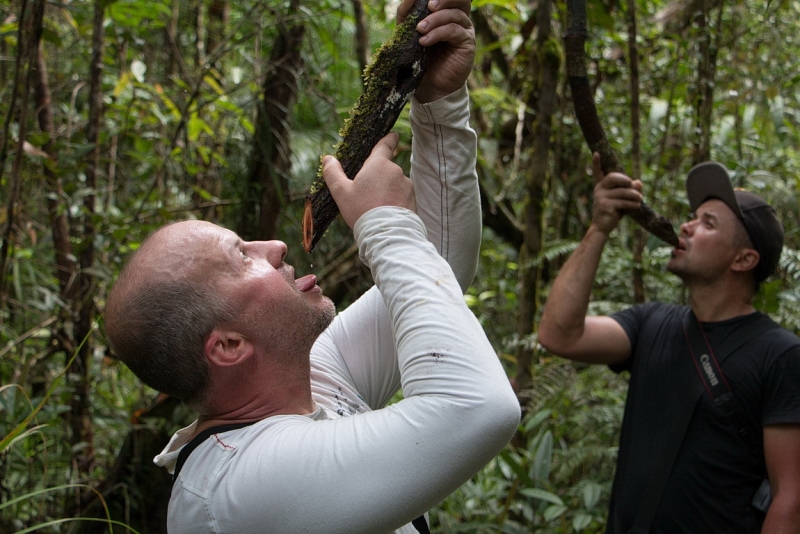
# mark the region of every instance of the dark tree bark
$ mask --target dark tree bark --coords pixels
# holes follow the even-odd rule
[[[538,86],[532,89],[538,97],[535,103],[537,111],[535,125],[531,128],[533,132],[533,143],[526,181],[526,198],[522,216],[524,240],[520,252],[519,284],[520,288],[517,322],[517,333],[520,340],[528,339],[535,330],[534,323],[539,307],[540,266],[534,262],[542,250],[545,194],[551,148],[552,119],[555,109],[555,101],[558,84],[558,75],[561,63],[559,47],[551,40],[551,0],[539,0],[537,12],[537,39],[533,52],[536,56],[532,62],[538,71]],[[517,347],[517,366],[516,385],[521,391],[531,387],[533,357],[535,353],[533,343],[520,342]]]
[[[600,153],[602,172],[624,171],[608,141],[598,117],[586,70],[584,47],[587,33],[586,26],[586,9],[585,0],[568,0],[567,4],[570,18],[568,29],[564,36],[566,57],[567,73],[577,118],[584,136],[591,151]],[[643,202],[638,210],[629,210],[625,213],[655,236],[672,245],[677,245],[677,236],[670,222],[657,214]]]
[[[185,79],[191,79],[192,77],[188,71],[178,37],[180,25],[181,2],[174,1],[172,7],[171,16],[165,30],[167,44],[165,52],[166,60],[165,75],[166,73],[165,82],[170,84],[172,75],[178,74]]]
[[[76,296],[74,303],[76,316],[75,327],[75,338],[79,345],[68,369],[74,391],[71,403],[70,420],[72,444],[84,444],[76,459],[78,470],[82,473],[88,473],[93,462],[93,428],[91,418],[89,371],[94,345],[91,336],[95,314],[94,298],[97,285],[91,271],[95,262],[94,247],[96,231],[93,221],[101,151],[98,143],[103,111],[103,95],[102,78],[104,47],[104,0],[95,0],[94,7],[92,50],[90,69],[89,114],[86,134],[88,143],[95,146],[87,156],[85,171],[87,194],[84,198],[82,225],[81,247],[78,251],[80,266]]]
[[[355,22],[355,54],[360,66],[360,72],[365,73],[368,66],[370,49],[369,44],[369,37],[367,21],[364,5],[362,0],[352,0],[353,10]],[[366,81],[362,77],[362,82]]]
[[[191,2],[189,12],[195,14],[194,20],[195,24],[195,66],[202,70],[206,60],[206,52],[205,48],[206,38],[205,8],[206,4],[204,1],[198,1],[196,2]]]
[[[696,129],[699,134],[695,144],[694,164],[710,160],[711,129],[711,123],[713,115],[713,97],[715,82],[717,54],[719,43],[714,41],[714,37],[709,26],[711,2],[701,1],[697,4],[698,9],[695,14],[694,21],[698,29],[697,77],[695,99],[695,105]],[[721,33],[722,15],[725,3],[721,2],[718,8],[716,26],[717,31]]]
[[[69,238],[70,230],[70,222],[67,215],[68,209],[63,200],[65,196],[61,179],[52,169],[57,166],[57,156],[54,152],[55,144],[53,140],[55,136],[52,114],[52,106],[48,81],[48,73],[41,42],[40,41],[37,56],[38,64],[36,69],[35,92],[39,126],[42,132],[48,134],[48,140],[42,147],[43,152],[49,154],[49,160],[44,163],[43,170],[47,187],[47,206],[48,218],[54,244],[56,277],[59,282],[59,290],[63,302],[70,304],[74,302],[78,267]],[[54,328],[55,343],[51,350],[72,355],[78,345],[67,325],[72,324],[71,307],[61,310],[60,319]]]
[[[632,136],[631,157],[631,177],[635,180],[641,179],[641,147],[639,81],[639,73],[638,50],[636,44],[637,35],[636,8],[635,0],[627,0],[628,46],[628,57],[630,72],[631,113],[631,132]],[[644,248],[646,241],[646,234],[638,226],[634,229],[633,246],[633,260],[632,279],[635,303],[643,303],[645,298],[644,285],[644,270],[642,265]]]
[[[227,0],[214,0],[209,4],[208,11],[208,26],[205,50],[212,56],[217,59],[212,66],[218,71],[221,69],[220,56],[216,51],[218,45],[223,42],[230,15],[230,6]],[[218,77],[219,82],[223,77]]]
[[[20,1],[17,53],[15,64],[14,82],[3,132],[2,145],[0,149],[0,178],[5,167],[12,121],[18,123],[18,135],[15,156],[8,182],[8,189],[6,207],[6,221],[2,231],[2,244],[0,248],[0,309],[5,309],[8,297],[6,285],[9,258],[15,242],[18,206],[21,186],[21,171],[24,141],[27,133],[26,122],[31,75],[31,67],[39,37],[33,35],[36,27],[41,33],[41,23],[37,24],[32,20],[37,18],[37,6],[34,6],[34,15],[28,14],[28,0]]]
[[[56,276],[59,281],[60,292],[65,302],[70,302],[73,297],[73,290],[77,270],[77,266],[73,260],[74,256],[72,246],[69,240],[69,220],[67,216],[67,208],[61,200],[65,197],[61,178],[53,172],[50,161],[44,165],[43,171],[49,192],[47,196],[47,205],[50,225],[54,243],[56,264]],[[52,115],[50,91],[48,85],[48,74],[43,52],[40,43],[35,91],[38,113],[39,126],[42,132],[48,134],[49,140],[42,146],[42,150],[50,156],[50,160],[54,166],[57,158],[53,151],[55,145],[53,141],[55,134]]]
[[[419,45],[419,33],[415,30],[417,22],[428,14],[427,0],[417,0],[404,21],[376,54],[365,76],[367,85],[351,114],[350,120],[342,133],[342,141],[338,144],[334,155],[340,162],[348,178],[353,179],[377,142],[389,132],[424,76],[431,49]],[[326,230],[338,215],[339,211],[320,173],[306,198],[306,205],[303,220],[303,244],[306,252],[311,252]]]
[[[290,143],[292,110],[297,97],[298,77],[302,67],[301,46],[306,27],[296,18],[300,0],[293,0],[286,17],[279,25],[279,32],[273,46],[263,85],[263,101],[258,109],[249,172],[238,231],[245,240],[272,239],[276,236],[278,217],[288,201],[291,149]]]

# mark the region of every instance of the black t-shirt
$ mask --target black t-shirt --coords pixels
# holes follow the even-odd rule
[[[740,533],[758,532],[763,518],[751,505],[752,498],[766,474],[763,452],[762,426],[784,423],[800,423],[800,338],[779,327],[753,338],[727,357],[721,366],[736,400],[733,421],[722,414],[705,392],[697,403],[651,528],[652,533]],[[639,505],[660,457],[661,447],[670,431],[670,424],[681,412],[679,404],[690,397],[679,394],[687,387],[697,388],[700,380],[690,356],[681,323],[687,307],[648,302],[613,315],[631,340],[632,356],[620,366],[611,366],[614,371],[630,370],[631,376],[620,439],[619,453],[607,527],[608,533],[627,533],[631,528]],[[702,324],[711,347],[718,346],[741,325],[761,314],[757,313],[720,322]],[[743,426],[747,437],[739,435]]]

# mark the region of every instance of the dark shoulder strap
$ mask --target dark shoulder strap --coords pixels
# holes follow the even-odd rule
[[[412,524],[420,534],[430,534],[430,530],[427,523],[425,516],[423,514],[412,521]]]
[[[242,428],[255,424],[257,421],[236,423],[225,425],[220,425],[208,428],[202,431],[184,446],[179,453],[173,475],[173,484],[177,479],[178,475],[187,459],[193,451],[211,435]]]
[[[745,322],[725,339],[713,352],[709,350],[707,341],[700,325],[691,309],[687,308],[682,321],[682,326],[695,367],[701,378],[704,387],[685,387],[678,393],[679,397],[675,399],[682,408],[679,416],[673,419],[655,471],[640,504],[631,533],[647,533],[658,509],[663,493],[698,401],[703,392],[707,391],[715,402],[729,398],[732,394],[719,366],[731,354],[750,340],[764,332],[780,326],[765,315],[760,314],[751,320]]]
[[[683,318],[683,330],[693,358],[702,366],[703,362],[699,360],[705,353],[708,357],[710,366],[715,373],[720,375],[720,380],[724,385],[729,390],[720,367],[723,361],[747,342],[770,330],[781,327],[765,314],[759,314],[737,326],[737,328],[715,347],[711,347],[700,324],[691,309],[688,309]],[[704,371],[699,374],[703,380],[710,379],[712,375]]]
[[[212,435],[246,427],[258,422],[254,421],[252,422],[238,423],[211,427],[202,431],[183,447],[178,456],[173,476],[173,484],[177,479],[178,475],[186,461],[192,452],[209,437]],[[412,524],[420,534],[431,534],[424,514],[412,520]]]

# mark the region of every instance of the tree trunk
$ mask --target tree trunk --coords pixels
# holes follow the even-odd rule
[[[639,74],[638,51],[636,44],[637,35],[636,8],[635,0],[628,0],[627,5],[628,39],[628,53],[630,72],[631,116],[631,133],[632,137],[631,152],[631,171],[630,176],[635,180],[641,180],[641,142],[639,86]],[[632,283],[635,303],[643,303],[645,298],[644,282],[643,253],[646,242],[646,235],[639,226],[633,229],[633,258]]]
[[[55,253],[56,278],[59,282],[59,288],[62,301],[70,305],[74,300],[78,267],[74,259],[73,249],[69,239],[70,229],[70,222],[67,215],[68,208],[63,201],[65,195],[61,179],[52,169],[57,166],[57,156],[54,152],[55,148],[55,131],[53,123],[51,98],[48,83],[48,73],[41,42],[40,41],[37,56],[38,64],[36,69],[35,94],[38,112],[38,119],[40,130],[48,135],[48,141],[42,146],[42,150],[49,155],[49,160],[42,166],[48,191],[47,198],[48,219],[52,234]],[[62,309],[61,316],[55,327],[56,333],[54,337],[57,342],[52,351],[58,351],[72,355],[77,345],[68,324],[72,324],[71,309]]]
[[[178,72],[177,64],[181,55],[177,37],[180,17],[180,10],[181,2],[178,0],[172,0],[171,15],[169,20],[165,28],[165,38],[167,45],[164,50],[165,72],[165,81],[171,80],[169,79]]]
[[[45,164],[43,168],[43,172],[49,192],[47,196],[47,206],[55,250],[56,270],[56,277],[59,281],[60,294],[65,302],[70,302],[73,297],[73,291],[75,279],[77,272],[77,266],[73,260],[74,256],[72,246],[69,240],[69,220],[67,214],[68,207],[62,202],[65,196],[61,178],[53,172],[51,165]],[[38,120],[41,131],[47,134],[49,139],[41,148],[48,155],[56,167],[57,155],[53,152],[55,132],[53,124],[50,93],[48,85],[48,74],[43,52],[40,45],[38,56],[37,79],[35,85],[35,91],[38,113]]]
[[[526,199],[522,217],[524,239],[520,252],[519,282],[520,286],[517,331],[520,342],[517,347],[517,386],[521,391],[530,388],[531,384],[534,344],[528,341],[535,330],[534,323],[539,307],[539,294],[540,266],[534,263],[542,250],[544,206],[550,155],[552,125],[560,64],[560,49],[551,39],[551,0],[541,0],[538,5],[537,14],[538,31],[535,50],[536,58],[532,63],[539,72],[539,86],[533,88],[533,93],[538,95],[536,121],[532,129],[533,143],[526,181]]]
[[[364,8],[363,0],[352,0],[355,23],[355,54],[360,66],[360,71],[362,74],[362,82],[366,85],[366,80],[363,79],[363,74],[366,70],[368,65],[370,48],[369,43],[369,38],[366,14]]]
[[[214,0],[209,4],[208,11],[208,26],[205,50],[216,59],[212,66],[215,71],[214,75],[219,83],[224,78],[221,71],[222,67],[220,62],[221,56],[217,53],[216,48],[223,40],[230,17],[230,7],[227,0]]]
[[[28,0],[22,0],[20,4],[17,50],[15,65],[14,83],[4,126],[2,147],[0,149],[0,178],[5,167],[12,122],[16,122],[18,126],[16,151],[11,173],[8,181],[8,190],[6,208],[6,221],[2,231],[2,243],[0,247],[0,310],[5,310],[8,297],[6,285],[9,259],[15,243],[18,206],[21,186],[21,170],[23,154],[23,147],[27,132],[26,123],[29,90],[32,76],[31,67],[34,57],[31,48],[36,46],[39,37],[32,36],[37,26],[31,19],[36,19],[37,6],[34,6],[34,15],[28,15]],[[41,33],[41,22],[38,26]],[[0,324],[2,324],[2,316],[0,316]]]
[[[286,16],[279,24],[279,33],[274,43],[263,85],[263,100],[258,109],[246,192],[242,207],[239,234],[246,240],[264,240],[273,239],[277,233],[278,218],[288,200],[289,178],[291,170],[291,148],[290,143],[292,110],[297,97],[298,77],[302,67],[301,47],[306,27],[296,18],[300,0],[293,0]]]
[[[75,326],[75,337],[79,346],[68,371],[73,383],[74,391],[71,403],[70,422],[72,433],[70,443],[83,445],[76,459],[79,473],[89,473],[93,460],[93,430],[91,418],[89,371],[94,345],[91,335],[95,312],[94,302],[95,290],[95,281],[91,271],[94,265],[94,245],[95,237],[94,216],[100,153],[98,143],[103,102],[102,77],[104,46],[104,7],[106,3],[102,0],[95,0],[94,7],[92,50],[90,69],[89,112],[87,128],[87,142],[95,147],[87,156],[85,171],[87,194],[84,199],[82,225],[81,248],[78,252],[80,264],[76,299],[74,303],[77,318]]]
[[[205,10],[206,3],[202,1],[193,2],[189,12],[195,14],[195,65],[198,69],[203,70],[206,59],[206,49],[205,51],[206,35]]]
[[[694,164],[710,160],[711,130],[711,123],[713,116],[713,98],[715,82],[717,53],[719,45],[718,41],[711,43],[714,38],[708,24],[711,9],[710,2],[700,0],[699,5],[700,9],[696,12],[695,23],[698,29],[698,59],[695,109],[696,117],[696,129],[699,134],[695,146]],[[717,13],[718,17],[715,27],[717,32],[721,32],[722,14],[725,3],[720,2]]]

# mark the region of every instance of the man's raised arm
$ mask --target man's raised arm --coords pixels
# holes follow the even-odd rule
[[[618,225],[621,210],[636,208],[641,201],[641,184],[620,173],[613,173],[603,176],[598,154],[593,154],[593,173],[597,182],[594,191],[594,202],[592,223],[578,247],[560,270],[548,297],[539,328],[539,342],[552,353],[566,358],[589,363],[613,364],[622,362],[630,356],[631,347],[626,333],[616,321],[609,317],[586,316],[594,280],[602,253],[610,233]]]

